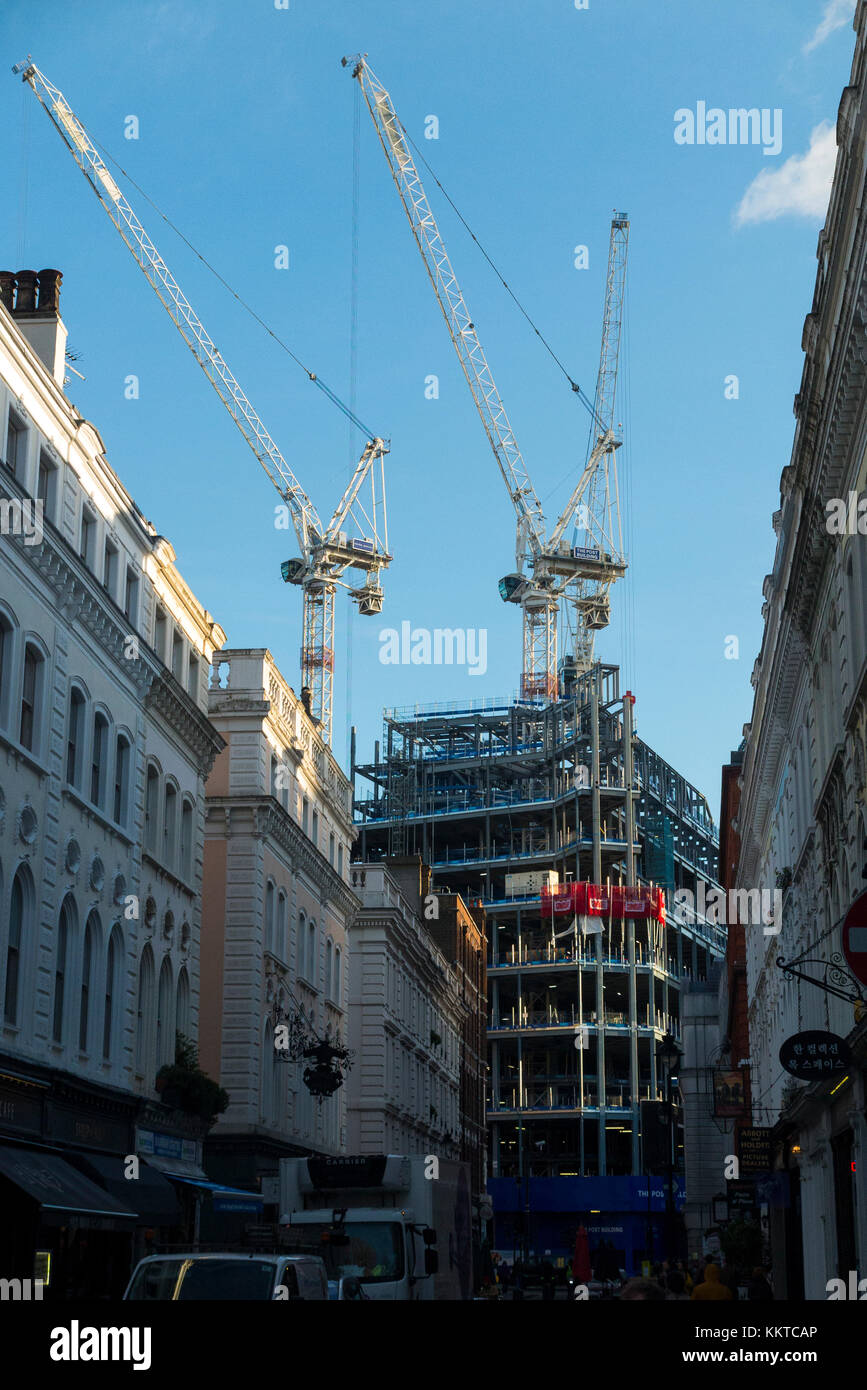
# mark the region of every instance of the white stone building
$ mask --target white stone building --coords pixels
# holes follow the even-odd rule
[[[354,863],[351,870],[352,886],[362,903],[352,925],[350,988],[350,1042],[355,1054],[349,1078],[349,1150],[353,1153],[430,1153],[449,1158],[461,1158],[461,1048],[462,1002],[459,975],[437,947],[421,914],[421,902],[411,903],[385,864]]]
[[[275,1030],[284,1014],[299,1006],[318,1035],[346,1041],[348,926],[358,902],[349,885],[349,854],[353,836],[350,784],[299,697],[284,680],[267,649],[229,650],[215,656],[210,692],[209,717],[226,742],[207,784],[203,945],[205,987],[208,998],[201,1031],[203,1064],[230,1093],[232,1102],[208,1140],[210,1170],[252,1183],[276,1172],[280,1154],[346,1151],[346,1087],[319,1103],[302,1082],[303,1063],[281,1061],[275,1051]]]
[[[824,1299],[828,1280],[855,1268],[867,1276],[867,1020],[857,1024],[853,1004],[782,971],[776,961],[806,957],[803,973],[828,982],[847,909],[865,887],[867,833],[867,536],[857,526],[838,529],[831,518],[867,495],[867,228],[863,200],[867,147],[867,94],[865,90],[866,4],[860,0],[855,19],[857,38],[850,85],[843,92],[837,122],[837,163],[826,222],[818,240],[818,280],[802,337],[805,356],[801,388],[795,400],[796,430],[791,460],[782,472],[780,506],[773,519],[777,540],[773,571],[764,579],[764,638],[753,676],[755,699],[746,745],[741,802],[735,826],[742,838],[737,886],[785,890],[779,936],[746,927],[753,1124],[774,1126],[777,1167],[786,1174],[783,1206],[770,1213],[777,1294]],[[816,1029],[847,1037],[854,1055],[845,1075],[807,1083],[790,1080],[779,1062],[780,1044],[796,1032]]]
[[[18,1073],[17,1114],[29,1118],[16,1133],[16,1103],[0,1104],[0,1137],[52,1139],[57,1112],[48,1099],[61,1074],[88,1084],[78,1097],[83,1116],[71,1132],[91,1136],[92,1148],[125,1153],[134,1145],[132,1096],[157,1099],[153,1083],[160,1064],[174,1060],[176,1028],[195,1038],[198,1028],[200,903],[205,779],[221,743],[207,718],[207,670],[225,635],[181,579],[171,545],[140,512],[107,459],[100,435],[64,393],[66,330],[58,314],[58,271],[0,273],[0,975],[0,1052],[5,1068]]]

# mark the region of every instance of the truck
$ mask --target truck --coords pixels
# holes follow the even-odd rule
[[[294,1249],[323,1257],[334,1297],[348,1296],[342,1290],[351,1288],[353,1297],[396,1301],[467,1300],[473,1296],[472,1220],[469,1165],[431,1155],[353,1155],[280,1159],[280,1224]]]

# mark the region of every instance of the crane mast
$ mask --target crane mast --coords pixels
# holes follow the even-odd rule
[[[521,605],[524,631],[521,693],[524,698],[557,698],[557,632],[558,600],[542,562],[545,548],[545,518],[445,246],[405,134],[390,97],[361,55],[342,59],[344,67],[352,63],[352,75],[358,82],[390,168],[391,174],[489,442],[516,513],[516,572],[499,581],[501,598]],[[524,574],[525,563],[532,571],[532,576]]]
[[[333,713],[334,603],[336,586],[346,587],[364,615],[382,611],[381,569],[389,564],[385,502],[384,457],[389,448],[379,436],[369,440],[328,528],[324,528],[314,506],[282,454],[99,154],[97,147],[59,89],[29,59],[13,68],[33,90],[112,222],[241,433],[288,508],[302,557],[282,564],[283,579],[301,586],[303,595],[303,630],[301,654],[302,693],[327,742],[331,742]],[[366,575],[361,587],[351,588],[342,576],[352,568]],[[371,479],[370,512],[358,503],[361,485]],[[362,536],[354,539],[341,529],[350,517]],[[374,466],[379,463],[379,492]]]

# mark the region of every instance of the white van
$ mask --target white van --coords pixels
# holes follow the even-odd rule
[[[323,1260],[317,1256],[231,1252],[192,1252],[150,1256],[140,1261],[133,1273],[124,1295],[124,1300],[203,1301],[215,1300],[238,1301],[274,1301],[327,1300],[329,1295],[327,1275]]]

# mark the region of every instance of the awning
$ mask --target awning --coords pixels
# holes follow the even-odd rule
[[[136,1223],[137,1212],[111,1195],[56,1154],[14,1148],[3,1144],[0,1148],[0,1172],[39,1204],[46,1218],[56,1220],[63,1212]]]
[[[100,1185],[120,1201],[132,1203],[136,1207],[139,1218],[138,1224],[157,1227],[179,1225],[182,1220],[181,1209],[174,1189],[162,1174],[140,1159],[138,1177],[127,1179],[125,1175],[125,1159],[119,1156],[109,1156],[87,1152],[76,1156],[76,1161],[88,1170]]]
[[[148,1152],[145,1156],[149,1166],[158,1170],[163,1174],[176,1180],[201,1181],[207,1181],[207,1176],[203,1169],[193,1162],[185,1161],[177,1157],[169,1157]]]
[[[183,1174],[167,1173],[166,1175],[176,1181],[211,1192],[215,1210],[242,1212],[259,1212],[264,1206],[264,1200],[261,1194],[230,1187],[207,1180],[191,1178]]]

